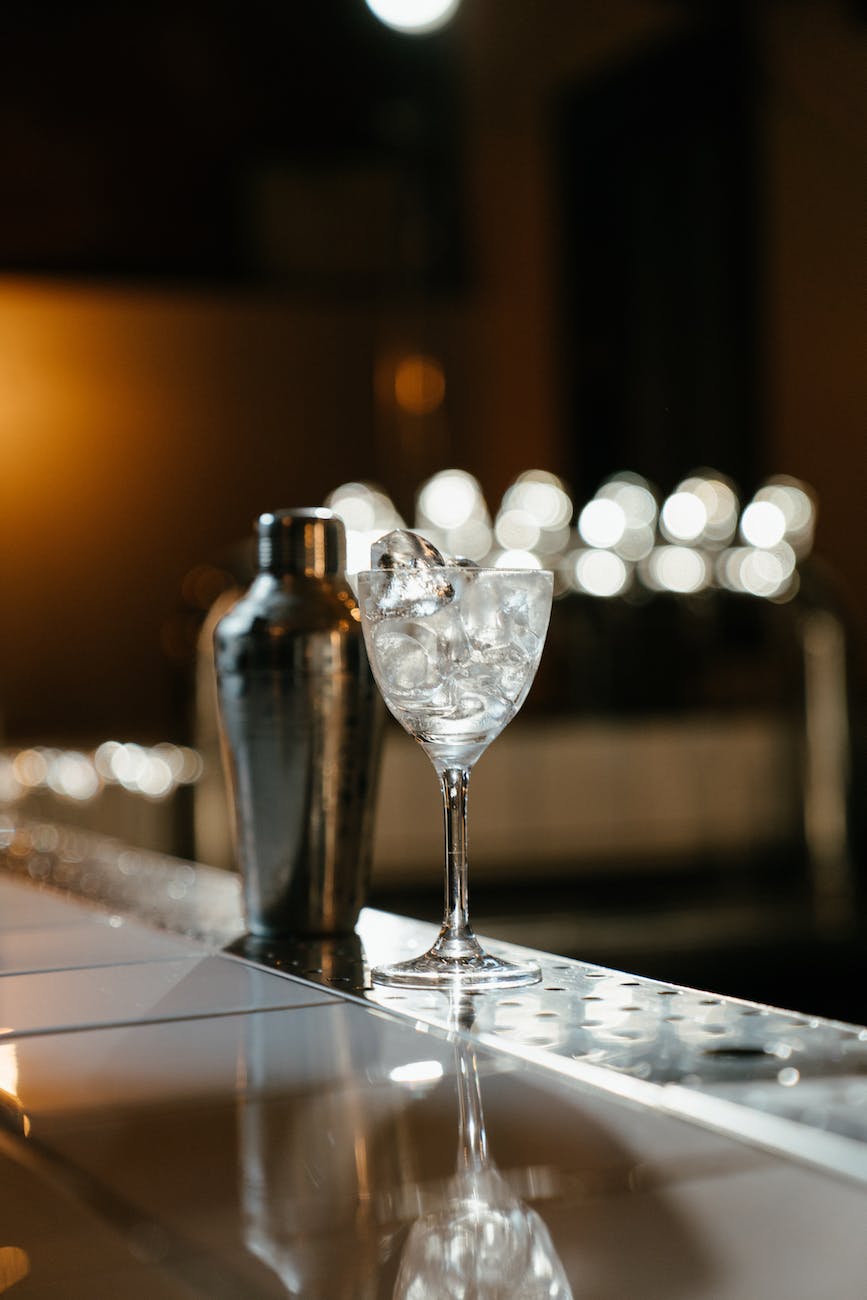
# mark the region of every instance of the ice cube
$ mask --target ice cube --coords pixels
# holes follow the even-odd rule
[[[501,586],[478,579],[467,585],[461,600],[461,612],[465,629],[472,645],[478,649],[509,645],[514,637],[505,607],[508,595]]]
[[[480,650],[518,645],[529,656],[534,656],[540,648],[545,635],[550,609],[550,588],[535,581],[537,575],[510,574],[508,583],[500,582],[497,575],[489,582],[485,573],[471,584],[463,595],[461,603],[463,619],[472,645]]]
[[[454,599],[454,588],[437,569],[416,568],[394,570],[387,586],[377,599],[377,614],[384,618],[421,619],[430,618]]]
[[[394,530],[374,543],[371,549],[371,568],[384,570],[392,575],[377,601],[377,612],[383,616],[414,619],[430,617],[454,598],[454,587],[439,570],[445,565],[442,555],[434,545],[418,534],[405,530]]]
[[[449,721],[466,723],[472,721],[482,722],[486,714],[486,697],[477,691],[463,690],[452,690],[447,704],[442,711],[443,717]]]
[[[407,623],[396,626],[387,621],[376,625],[373,634],[373,658],[385,694],[409,703],[426,701],[441,682],[437,665],[438,640],[435,632],[421,624]]]
[[[520,697],[524,689],[533,678],[535,666],[535,656],[528,655],[518,643],[508,645],[492,646],[486,647],[481,656],[481,665],[475,669],[475,677],[478,683],[507,702],[512,703]]]
[[[387,570],[436,566],[443,567],[445,563],[442,555],[434,545],[421,535],[409,530],[398,529],[385,534],[374,542],[371,547],[371,569],[389,569]]]
[[[550,586],[541,584],[532,575],[514,574],[512,581],[512,588],[506,603],[507,613],[536,638],[544,639],[548,627],[551,605]]]

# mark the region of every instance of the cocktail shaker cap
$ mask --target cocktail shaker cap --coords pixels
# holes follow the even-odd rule
[[[341,519],[328,509],[308,507],[278,510],[261,514],[256,522],[259,569],[274,574],[323,578],[342,574],[345,566],[345,532]]]

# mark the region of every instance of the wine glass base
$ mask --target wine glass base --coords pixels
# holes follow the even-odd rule
[[[376,968],[371,972],[374,982],[387,985],[472,992],[503,988],[510,988],[537,983],[541,978],[541,970],[535,962],[514,963],[493,956],[480,950],[472,955],[447,957],[432,950],[417,958]]]

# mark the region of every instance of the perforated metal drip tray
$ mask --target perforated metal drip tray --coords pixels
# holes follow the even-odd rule
[[[371,967],[421,953],[432,943],[437,927],[369,909],[362,913],[357,935],[342,939],[272,943],[244,937],[238,879],[228,873],[129,848],[107,839],[49,826],[20,824],[6,829],[0,849],[0,866],[34,884],[59,889],[110,910],[131,914],[153,925],[193,936],[242,959],[322,985],[424,1027],[467,1035],[487,1046],[595,1088],[699,1122],[867,1183],[867,1028],[789,1012],[535,952],[544,976],[539,984],[513,991],[478,994],[464,999],[459,1019],[447,994],[373,985]],[[529,955],[530,950],[491,940],[486,947],[505,956]]]
[[[453,1002],[444,993],[379,986],[371,981],[370,966],[420,953],[432,942],[436,927],[368,909],[362,915],[357,938],[280,944],[243,939],[229,949],[263,964],[320,983],[427,1026],[468,1034],[484,1044],[629,1099],[687,1117],[867,1182],[867,1029],[729,998],[491,941],[484,946],[505,956],[531,955],[542,964],[542,982],[522,989],[473,995],[465,1001],[458,1026]]]

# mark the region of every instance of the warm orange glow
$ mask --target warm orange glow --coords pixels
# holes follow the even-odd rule
[[[0,1044],[0,1092],[13,1099],[17,1102],[18,1079],[17,1045],[14,1041]],[[9,1027],[0,1027],[0,1036],[4,1036],[15,1032]]]
[[[0,1251],[0,1292],[8,1290],[18,1282],[28,1276],[30,1269],[30,1263],[28,1255],[22,1248],[14,1246],[1,1246]]]
[[[433,413],[442,404],[445,393],[445,378],[442,366],[435,358],[418,353],[406,357],[397,364],[394,377],[394,392],[397,403],[407,413],[419,416]]]
[[[17,1044],[13,1042],[0,1042],[0,1104],[11,1107],[16,1117],[18,1127],[23,1136],[29,1136],[31,1127],[29,1116],[23,1111],[18,1094],[19,1080],[17,1053]],[[10,1027],[0,1027],[0,1037],[11,1034],[15,1031]],[[3,1283],[2,1261],[0,1261],[0,1291]]]

